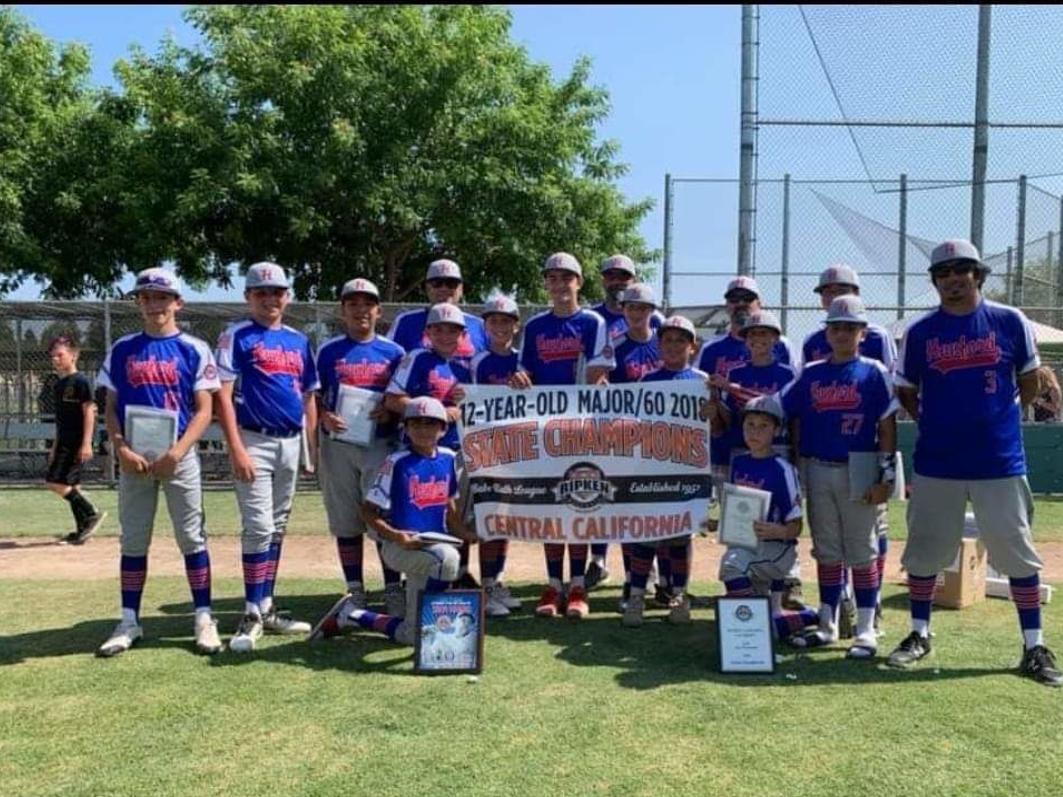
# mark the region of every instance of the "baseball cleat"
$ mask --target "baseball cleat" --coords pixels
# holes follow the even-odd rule
[[[307,638],[307,642],[315,642],[341,635],[343,630],[339,623],[339,617],[345,612],[349,612],[357,608],[354,604],[351,595],[345,595],[337,600],[327,613],[317,623],[310,632]]]
[[[556,617],[561,613],[562,607],[562,599],[559,591],[552,586],[547,588],[543,591],[535,610],[536,616],[549,618]]]
[[[110,636],[100,647],[95,654],[99,657],[111,657],[116,656],[130,649],[135,642],[142,638],[143,634],[141,626],[137,623],[123,620],[116,627]]]
[[[455,589],[480,589],[481,587],[480,583],[468,572],[466,572],[461,576],[452,584]]]
[[[606,585],[610,582],[610,572],[606,567],[599,563],[592,560],[587,568],[585,578],[585,584],[587,591]]]
[[[669,609],[668,621],[673,624],[689,624],[691,621],[691,605],[689,600],[686,595],[680,595],[673,598],[670,604]]]
[[[194,624],[195,645],[197,652],[206,655],[212,655],[222,651],[222,643],[218,634],[216,621],[209,613],[197,611]]]
[[[673,596],[670,588],[658,582],[654,589],[654,603],[663,608],[667,608],[671,606]]]
[[[904,668],[925,657],[931,653],[931,646],[930,639],[921,635],[916,631],[912,631],[908,636],[904,638],[889,656],[886,663],[890,666]]]
[[[487,616],[492,617],[505,617],[510,615],[510,610],[504,603],[498,593],[497,585],[494,585],[486,590],[486,594],[487,600],[485,610]]]
[[[78,529],[70,543],[81,545],[90,538],[96,531],[102,522],[109,514],[105,511],[99,512],[86,520],[85,525]]]
[[[1019,668],[1020,675],[1027,677],[1047,686],[1056,687],[1063,686],[1063,677],[1059,670],[1052,652],[1046,647],[1041,644],[1032,648],[1025,650]]]
[[[229,647],[233,652],[250,652],[255,650],[256,644],[263,634],[263,625],[262,618],[256,614],[246,614],[242,619],[235,634],[230,640]]]
[[[496,595],[506,608],[512,611],[521,610],[523,606],[522,602],[513,596],[508,588],[503,582],[500,581],[495,583],[495,591]]]
[[[367,596],[364,587],[348,588],[348,596],[350,597],[352,608],[360,609],[364,610],[368,608]]]
[[[623,613],[622,624],[626,627],[636,628],[643,626],[643,616],[645,605],[645,599],[643,595],[632,595],[626,601]]]
[[[589,606],[587,602],[586,591],[583,586],[571,586],[569,590],[566,614],[569,619],[581,620],[587,617],[590,612]]]
[[[304,621],[295,620],[289,617],[287,612],[279,611],[276,607],[272,607],[262,618],[262,626],[266,633],[278,635],[300,635],[309,633],[311,629],[310,624]]]
[[[386,585],[384,593],[384,613],[390,616],[404,618],[406,613],[406,597],[405,592],[401,585],[397,583]]]

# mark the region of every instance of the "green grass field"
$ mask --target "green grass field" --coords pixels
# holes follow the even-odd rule
[[[145,640],[121,658],[100,661],[91,655],[114,626],[115,584],[111,578],[80,582],[0,579],[0,795],[27,795],[454,795],[835,795],[856,793],[934,795],[1058,795],[1063,780],[1063,690],[1049,690],[1014,675],[1021,645],[1012,604],[993,599],[961,612],[936,611],[934,656],[911,672],[892,671],[879,662],[849,662],[840,648],[798,655],[786,648],[774,676],[724,676],[716,672],[715,626],[711,609],[696,609],[691,626],[672,627],[654,610],[641,630],[624,629],[614,611],[618,588],[591,593],[592,617],[582,624],[534,619],[528,612],[489,623],[483,676],[474,684],[464,676],[414,677],[411,651],[365,632],[312,647],[299,638],[265,638],[256,654],[200,657],[192,653],[190,604],[184,578],[149,575],[144,601]],[[49,535],[66,517],[58,499],[35,490],[0,490],[0,535]],[[297,617],[315,620],[335,599],[336,580],[281,578],[282,602]],[[215,609],[226,640],[243,610],[238,580],[217,578]],[[907,630],[907,599],[893,584],[887,592],[885,654]],[[209,493],[206,507],[214,533],[235,534],[237,517],[231,493]],[[291,532],[325,534],[319,495],[299,495]],[[1039,502],[1038,539],[1063,539],[1063,506]],[[1059,601],[1045,608],[1048,643],[1063,646]],[[531,603],[538,588],[517,584],[514,593]],[[93,496],[113,511],[115,493],[102,490]],[[720,594],[719,584],[698,583],[695,594]]]

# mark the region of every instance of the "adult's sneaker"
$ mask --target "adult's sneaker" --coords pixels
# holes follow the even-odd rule
[[[77,545],[83,544],[86,541],[94,534],[108,514],[105,510],[95,514],[86,519],[84,523],[80,525],[70,542]]]
[[[404,618],[406,613],[406,594],[400,583],[393,583],[386,585],[384,593],[384,600],[385,614],[394,617]]]
[[[348,594],[338,599],[330,609],[310,631],[307,641],[314,642],[334,637],[342,634],[344,630],[339,623],[339,617],[346,612],[350,612],[356,608],[353,604],[352,596]]]
[[[197,652],[206,655],[212,655],[222,651],[222,643],[218,634],[216,621],[208,612],[197,612],[195,616],[194,632],[195,638],[195,645]]]
[[[1052,652],[1046,647],[1041,644],[1032,648],[1025,650],[1019,668],[1020,675],[1027,677],[1047,686],[1056,687],[1063,686],[1063,677],[1059,670]]]
[[[549,585],[543,592],[536,607],[535,612],[537,616],[549,618],[557,617],[562,611],[562,599],[559,590]]]
[[[485,589],[486,599],[485,614],[490,617],[505,617],[510,615],[510,610],[504,603],[498,593],[498,585],[496,584]]]
[[[587,617],[590,612],[585,588],[581,586],[570,586],[566,611],[566,616],[571,619],[581,620]]]
[[[596,588],[602,586],[610,582],[610,573],[608,569],[596,561],[592,560],[587,568],[585,576],[585,585],[587,592]]]
[[[135,622],[122,620],[115,628],[108,639],[100,647],[95,654],[99,657],[112,657],[120,654],[130,649],[135,642],[142,638],[143,634],[141,626]]]
[[[904,668],[925,657],[931,652],[931,645],[929,637],[925,637],[913,630],[908,636],[904,638],[889,656],[886,663],[891,666]]]
[[[237,652],[250,652],[255,650],[257,642],[262,636],[264,631],[262,618],[257,614],[245,614],[229,644],[230,650]]]
[[[278,635],[300,635],[310,633],[311,625],[304,621],[295,620],[289,617],[287,612],[278,610],[275,605],[262,617],[262,624],[266,633]]]
[[[521,601],[512,595],[508,587],[500,581],[495,583],[495,591],[496,595],[506,607],[509,611],[514,611],[522,609],[523,605]]]

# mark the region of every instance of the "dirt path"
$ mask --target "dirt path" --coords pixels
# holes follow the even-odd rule
[[[83,546],[62,545],[49,538],[0,539],[0,579],[111,579],[117,576],[118,542],[113,536],[91,540]],[[282,575],[315,578],[338,578],[340,573],[335,547],[331,538],[322,536],[293,536],[286,542],[281,568]],[[541,582],[544,575],[544,562],[540,545],[513,544],[506,569],[508,580],[515,582]],[[213,574],[219,577],[240,577],[240,551],[238,537],[217,537],[210,542]],[[715,580],[722,548],[709,539],[696,538],[692,579],[704,581]],[[183,562],[172,540],[160,538],[153,545],[149,572],[162,575],[184,575]],[[1063,583],[1063,542],[1039,543],[1038,548],[1045,564],[1042,576],[1048,582]],[[904,544],[895,542],[888,555],[887,580],[896,581],[900,578],[899,560]],[[809,540],[801,540],[802,572],[810,579],[815,572],[809,551]],[[617,580],[622,573],[618,546],[610,546],[609,567]],[[376,556],[366,553],[367,578],[379,578],[379,565]],[[473,554],[473,572],[479,572]]]

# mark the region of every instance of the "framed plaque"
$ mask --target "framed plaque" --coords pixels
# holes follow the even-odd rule
[[[344,384],[340,384],[338,391],[336,405],[336,414],[342,417],[347,426],[346,430],[332,434],[333,439],[358,446],[367,447],[373,443],[376,431],[376,422],[369,416],[378,407],[383,397],[380,393]]]
[[[418,599],[415,634],[414,672],[424,674],[477,674],[482,671],[484,639],[484,600],[482,590],[455,590],[441,593],[421,592]]]
[[[124,435],[127,442],[134,452],[143,457],[153,463],[177,443],[178,414],[174,411],[141,405],[130,405],[125,408],[125,422]]]
[[[775,673],[775,657],[770,605],[768,597],[718,597],[715,608],[720,671],[726,673]]]
[[[771,499],[771,492],[729,483],[724,483],[721,488],[722,495],[719,526],[719,542],[724,545],[741,547],[754,550],[760,545],[753,526],[755,521],[764,521],[767,516]]]

